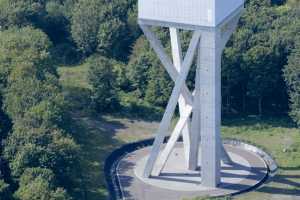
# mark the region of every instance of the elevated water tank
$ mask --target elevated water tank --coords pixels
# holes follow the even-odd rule
[[[179,26],[197,26],[214,27],[220,24],[227,18],[242,9],[244,4],[244,0],[139,0],[139,9],[138,17],[141,22],[152,24],[156,23],[160,25],[166,24],[167,25],[173,24]]]

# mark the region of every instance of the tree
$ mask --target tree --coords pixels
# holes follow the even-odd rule
[[[89,70],[88,76],[89,82],[92,86],[92,100],[97,111],[101,112],[104,111],[112,110],[116,110],[118,103],[117,91],[115,86],[116,82],[116,77],[114,73],[113,72],[113,68],[112,63],[109,59],[99,56],[94,56],[88,60]]]
[[[14,122],[12,135],[10,134],[5,145],[4,154],[9,163],[13,176],[18,177],[28,167],[33,167],[46,166],[52,169],[62,180],[70,174],[73,168],[72,166],[76,160],[76,156],[78,152],[78,147],[74,141],[62,130],[63,126],[63,113],[64,101],[56,78],[52,75],[42,82],[33,77],[21,77],[16,80],[6,89],[4,105],[9,115]]]
[[[11,128],[11,122],[9,118],[5,112],[1,109],[0,110],[0,120],[1,118],[0,123],[0,141],[1,141],[6,138],[7,135]],[[1,105],[0,103],[0,109],[1,107],[2,103]],[[1,99],[1,94],[0,97]],[[1,148],[1,144],[0,146]]]
[[[149,105],[156,106],[159,108],[165,107],[171,94],[172,89],[174,85],[169,75],[154,52],[152,48],[146,39],[145,36],[141,36],[136,42],[133,47],[133,49],[127,68],[127,72],[126,76],[129,81],[129,87],[127,88],[127,92],[132,92],[129,94],[134,95],[134,99],[138,99]],[[162,43],[166,52],[169,56],[171,51],[169,37],[169,29],[155,29],[153,30],[157,37]],[[187,31],[181,31],[180,36],[182,45],[183,55],[189,44],[191,37],[191,32]],[[196,65],[194,63],[192,67],[187,80],[187,84],[190,88],[194,88],[194,78]],[[170,56],[170,61],[173,58]]]
[[[284,71],[284,76],[289,90],[290,102],[290,110],[291,108],[290,114],[291,116],[298,125],[300,125],[300,69],[299,65],[300,61],[300,38],[297,38],[296,44],[294,49],[291,54],[288,58],[288,64],[285,66]]]
[[[248,48],[248,41],[252,34],[252,31],[241,27],[235,32],[229,41],[226,48],[224,50],[222,60],[222,89],[223,103],[222,107],[225,113],[231,113],[235,110],[246,112],[246,88],[248,76],[242,68],[243,60],[243,51]]]
[[[133,41],[134,41],[138,38],[139,38],[142,33],[137,23],[136,24],[136,20],[138,17],[137,5],[135,2],[132,7],[128,9],[128,16],[127,23],[129,31],[129,35],[130,33]]]
[[[20,73],[25,72],[30,76],[34,75],[39,79],[43,79],[46,72],[50,73],[55,74],[55,69],[52,64],[50,55],[49,51],[52,45],[52,44],[46,35],[42,31],[29,27],[24,28],[12,28],[4,31],[0,31],[0,89],[7,86],[8,79],[9,75],[12,80],[13,78],[20,76]],[[14,68],[15,71],[15,75],[10,76],[10,73]],[[19,70],[15,70],[16,68],[23,68]]]
[[[132,54],[127,68],[128,68],[126,76],[127,76],[130,83],[130,86],[129,91],[136,91],[137,97],[138,98],[143,98],[145,95],[145,93],[149,79],[148,72],[152,65],[154,65],[153,61],[157,60],[154,53],[152,51],[144,36],[141,36],[136,42],[133,48],[133,52]]]
[[[14,1],[6,0],[1,0],[0,3],[0,25],[5,28],[16,25],[17,26],[28,25],[30,20],[30,18],[32,18],[39,15],[41,8],[42,7],[41,2],[37,1],[33,2],[21,0],[12,0]]]
[[[73,12],[71,24],[71,28],[72,36],[78,47],[80,49],[86,54],[90,54],[96,50],[97,46],[97,36],[99,29],[100,22],[104,18],[105,14],[105,9],[103,9],[103,1],[95,0],[88,0],[90,1],[83,0],[79,0],[74,7]]]
[[[15,196],[17,199],[24,200],[69,200],[71,199],[68,195],[64,189],[55,186],[55,177],[54,173],[50,170],[45,168],[28,168],[23,174],[20,179],[20,186],[18,190],[16,191]]]
[[[125,24],[121,21],[119,19],[113,18],[115,19],[110,19],[106,20],[102,23],[99,25],[99,29],[97,37],[98,46],[97,47],[98,52],[103,54],[104,55],[112,55],[114,56],[122,54],[124,52],[120,51],[120,50],[122,46],[122,41],[121,43],[120,38],[124,35],[126,30],[125,28]]]
[[[0,200],[6,200],[11,199],[11,193],[10,191],[9,184],[5,183],[6,182],[2,179],[0,179]]]
[[[222,92],[225,97],[225,102],[228,107],[235,106],[236,110],[245,113],[254,111],[260,115],[267,111],[274,112],[284,112],[287,108],[287,96],[284,81],[282,77],[282,69],[286,62],[286,58],[288,54],[293,38],[297,31],[295,24],[291,25],[286,23],[287,20],[296,22],[297,16],[296,12],[273,6],[269,0],[261,1],[253,0],[246,3],[246,11],[240,20],[239,27],[230,40],[224,52],[222,71],[222,81],[223,85]],[[273,98],[275,94],[277,98]]]
[[[0,32],[1,37],[0,40],[0,73],[1,81],[2,85],[1,92],[3,96],[3,108],[9,116],[13,123],[12,129],[6,140],[3,150],[4,157],[8,161],[12,177],[17,181],[24,172],[29,168],[36,168],[41,167],[51,169],[55,175],[60,185],[65,187],[69,187],[74,168],[78,159],[78,153],[79,147],[66,131],[64,131],[64,100],[59,83],[56,70],[51,61],[50,52],[49,52],[52,45],[48,38],[43,32],[29,27],[23,28],[13,28]],[[44,179],[37,178],[25,185],[21,184],[16,198],[25,199],[64,199],[68,199],[63,190],[59,189],[52,189]]]
[[[44,105],[44,108],[50,108],[54,110],[58,109],[63,107],[63,98],[56,78],[50,75],[43,81],[38,80],[34,77],[20,77],[9,84],[4,95],[4,107],[8,115],[15,121],[23,118],[26,112],[33,107],[37,106],[41,103],[40,107]],[[48,114],[47,112],[43,114]]]
[[[276,91],[278,83],[282,83],[281,70],[281,65],[276,65],[277,58],[273,55],[277,55],[274,51],[275,47],[269,47],[270,42],[268,41],[268,46],[263,43],[262,45],[263,41],[259,41],[262,43],[254,46],[247,51],[244,55],[244,60],[246,69],[248,73],[249,78],[247,86],[248,96],[257,99],[258,103],[258,112],[261,117],[263,113],[263,109],[262,104],[265,97],[267,97]],[[264,38],[263,34],[259,34],[259,38]],[[271,40],[268,38],[265,40]]]
[[[104,0],[79,0],[74,7],[73,13],[71,21],[71,30],[72,36],[79,49],[86,55],[88,56],[96,51],[101,54],[110,57],[115,56],[124,57],[124,54],[127,54],[128,50],[125,48],[128,48],[128,41],[132,41],[128,39],[127,14],[127,10],[133,6],[133,1],[117,0],[110,1]],[[120,52],[119,49],[120,47],[124,47],[124,52]]]
[[[145,101],[146,101],[152,105],[159,107],[165,107],[170,97],[171,92],[174,85],[172,81],[170,79],[164,68],[161,66],[157,67],[154,67],[150,69],[149,74],[149,79],[150,79],[145,92]]]
[[[14,26],[21,27],[30,25],[43,30],[55,43],[62,42],[61,39],[66,40],[68,36],[69,16],[68,10],[70,10],[73,4],[73,0],[63,0],[59,1],[55,0],[36,0],[32,1],[28,0],[0,0],[0,26],[3,30]]]
[[[59,129],[42,127],[34,128],[30,126],[26,126],[23,122],[19,122],[14,125],[13,134],[8,136],[4,151],[4,157],[8,160],[12,175],[16,178],[20,176],[28,167],[46,167],[53,170],[61,182],[62,183],[66,183],[70,178],[78,158],[79,147],[70,136],[68,136],[63,131]]]

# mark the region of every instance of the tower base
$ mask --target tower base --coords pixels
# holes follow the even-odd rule
[[[232,159],[233,164],[229,165],[222,162],[221,169],[221,182],[218,188],[212,188],[204,187],[201,183],[201,169],[200,162],[197,171],[193,171],[187,170],[184,164],[184,152],[182,143],[178,143],[172,152],[164,168],[159,176],[152,176],[149,178],[144,178],[143,171],[149,154],[150,148],[146,147],[135,151],[129,154],[119,161],[117,168],[117,178],[120,185],[122,195],[127,199],[140,199],[147,200],[160,199],[165,200],[169,199],[180,200],[184,198],[191,198],[199,196],[221,196],[241,193],[253,189],[264,181],[268,174],[268,167],[263,159],[258,155],[254,153],[237,146],[225,145],[226,150]],[[199,155],[199,162],[201,159],[201,155]]]

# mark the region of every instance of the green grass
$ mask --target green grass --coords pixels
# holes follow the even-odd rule
[[[73,66],[69,67],[71,66],[60,67],[58,68],[58,72],[60,76],[60,81],[63,86],[72,86],[81,88],[90,89],[91,87],[88,83],[87,77],[88,71],[88,66],[85,64],[81,64],[83,65]]]
[[[296,196],[300,197],[300,133],[299,129],[293,127],[293,125],[288,118],[258,119],[240,119],[225,123],[222,129],[222,132],[225,138],[232,138],[246,140],[264,149],[274,157],[279,166],[279,170],[277,174],[273,179],[273,180],[257,190],[246,194],[235,197],[234,199],[243,200],[252,200],[291,199]]]
[[[228,138],[240,139],[248,141],[259,146],[268,151],[275,158],[278,163],[280,167],[284,168],[289,167],[296,168],[300,168],[300,133],[299,129],[295,128],[291,122],[288,118],[269,118],[265,119],[251,118],[244,119],[239,119],[226,122],[222,128],[223,137]]]
[[[87,78],[89,67],[85,64],[80,64],[82,65],[68,67],[70,66],[60,67],[58,71],[60,78],[60,83],[62,84],[63,88],[63,93],[68,103],[72,110],[83,110],[88,108],[90,104],[91,88],[91,87],[88,82],[88,78]]]
[[[193,199],[194,200],[232,200],[232,198],[230,197],[218,197],[214,198],[206,197],[198,197]],[[188,199],[183,199],[186,200]]]
[[[59,69],[66,99],[70,100],[73,105],[72,115],[74,123],[73,128],[74,136],[82,148],[82,158],[80,162],[81,172],[78,172],[77,186],[73,188],[77,200],[99,200],[106,199],[108,194],[105,188],[105,183],[103,175],[103,169],[105,158],[115,149],[121,145],[130,142],[150,137],[152,137],[159,123],[140,120],[133,120],[125,117],[103,116],[92,116],[87,108],[90,89],[86,77],[88,68],[84,65],[74,67],[64,67]],[[257,145],[271,154],[275,158],[278,163],[280,168],[277,175],[272,181],[255,191],[235,197],[232,199],[243,200],[287,200],[296,197],[300,198],[300,131],[296,129],[288,118],[273,118],[261,119],[253,117],[241,118],[223,121],[222,129],[223,137],[244,140]]]

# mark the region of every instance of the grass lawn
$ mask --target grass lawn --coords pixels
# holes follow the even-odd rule
[[[285,118],[278,118],[261,120],[253,118],[241,119],[225,122],[222,131],[224,137],[246,140],[261,147],[273,156],[279,165],[279,169],[277,174],[273,179],[273,180],[257,190],[249,193],[238,196],[233,199],[246,200],[270,200],[276,199],[280,200],[291,199],[300,199],[300,133],[299,129],[294,128],[289,119]]]
[[[103,167],[106,156],[116,148],[123,144],[154,136],[153,134],[158,126],[158,122],[154,122],[111,116],[112,115],[98,116],[92,115],[88,108],[88,95],[90,91],[90,87],[87,83],[86,78],[88,68],[84,65],[76,67],[63,67],[59,69],[66,99],[69,99],[73,106],[72,117],[74,122],[73,131],[75,137],[82,148],[82,156],[80,167],[82,171],[77,177],[77,184],[74,188],[74,192],[78,200],[99,200],[106,199],[107,195],[103,173]],[[243,118],[228,120],[224,120],[222,128],[222,133],[224,138],[232,138],[245,140],[255,144],[261,147],[273,155],[278,163],[280,168],[277,175],[273,180],[257,190],[249,193],[234,197],[234,199],[241,200],[281,200],[300,199],[300,131],[294,127],[290,120],[286,118],[260,119],[252,117]]]
[[[60,81],[63,86],[72,86],[80,88],[91,88],[87,81],[88,67],[86,64],[81,64],[83,65],[73,66],[60,67],[58,68],[58,72],[60,75]]]

